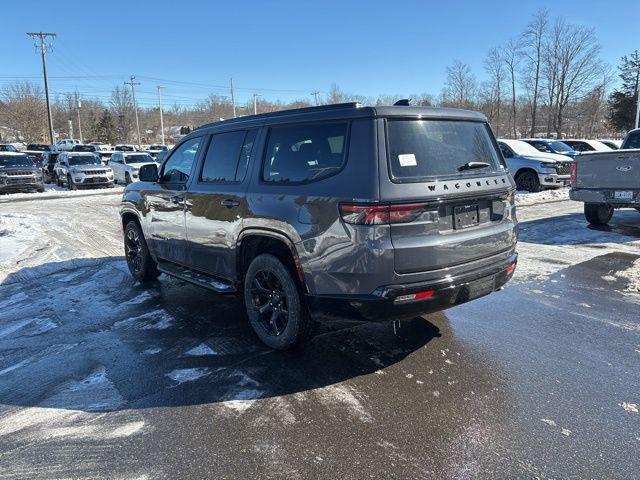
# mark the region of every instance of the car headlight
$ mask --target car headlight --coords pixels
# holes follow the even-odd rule
[[[556,167],[556,163],[548,162],[541,162],[540,164],[540,168],[545,169],[555,169]]]

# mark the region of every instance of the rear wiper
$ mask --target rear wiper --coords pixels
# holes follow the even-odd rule
[[[484,162],[471,161],[466,163],[459,167],[458,166],[458,171],[463,171],[472,169],[476,169],[490,167],[491,165],[490,163]]]

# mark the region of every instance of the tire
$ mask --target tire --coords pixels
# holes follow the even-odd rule
[[[247,314],[251,325],[262,342],[271,348],[278,350],[286,350],[300,345],[311,336],[313,328],[313,321],[307,311],[297,284],[291,272],[277,257],[269,254],[261,254],[253,259],[246,272],[244,283],[244,297]]]
[[[129,173],[127,172],[125,172],[125,185],[129,185],[131,182],[131,178]]]
[[[44,187],[41,187],[37,189],[38,194],[39,193],[43,193],[45,191]]]
[[[59,178],[57,174],[58,173],[54,174],[54,182],[58,187],[62,187],[62,183]]]
[[[532,193],[540,192],[542,190],[539,179],[537,174],[531,171],[525,171],[518,174],[515,179],[518,190],[526,190]]]
[[[133,277],[141,283],[147,283],[157,278],[160,274],[156,263],[150,255],[144,236],[139,224],[135,221],[130,221],[126,226],[124,232],[124,243],[125,257],[129,270]]]
[[[68,174],[67,179],[68,190],[77,190],[78,188],[74,181],[72,179],[71,175],[69,175]]]
[[[587,220],[591,225],[599,226],[603,226],[608,224],[613,215],[614,210],[611,206],[604,204],[585,203],[584,208],[584,213]]]

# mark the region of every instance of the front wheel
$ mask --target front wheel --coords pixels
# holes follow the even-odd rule
[[[127,172],[125,172],[125,185],[129,185],[131,182],[131,178],[129,173]]]
[[[135,279],[142,283],[146,283],[156,278],[160,275],[157,264],[150,255],[144,236],[139,224],[135,221],[131,221],[125,226],[124,237],[125,256],[128,268]]]
[[[584,208],[584,213],[587,220],[591,225],[602,226],[607,225],[613,215],[614,210],[611,206],[604,204],[585,203]]]
[[[311,336],[313,321],[306,310],[296,283],[288,268],[275,256],[268,254],[262,254],[253,259],[246,273],[244,283],[244,298],[247,315],[254,330],[262,342],[273,349],[284,350],[297,346]]]
[[[68,189],[71,190],[77,190],[78,187],[72,179],[71,175],[68,175],[67,178]]]
[[[533,193],[541,191],[541,187],[540,182],[538,175],[534,172],[530,171],[524,171],[516,176],[515,180],[516,184],[518,190],[525,190],[529,192]]]

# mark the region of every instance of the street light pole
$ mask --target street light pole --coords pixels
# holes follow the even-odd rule
[[[75,96],[76,97],[76,101],[77,117],[78,125],[79,139],[81,143],[85,143],[83,141],[83,137],[81,125],[81,117],[80,112],[81,106],[81,102],[79,98],[79,96],[77,90]]]
[[[161,89],[166,88],[163,86],[158,85],[157,88],[158,93],[158,97],[160,116],[160,122],[161,132],[162,144],[164,147],[165,143],[164,125],[163,120],[163,110],[161,93]]]
[[[127,85],[131,85],[133,103],[134,105],[134,109],[136,122],[137,134],[137,138],[138,148],[141,149],[141,141],[140,130],[137,105],[134,86],[141,84],[134,81],[136,77],[132,75],[130,77],[130,82],[123,82]]]

